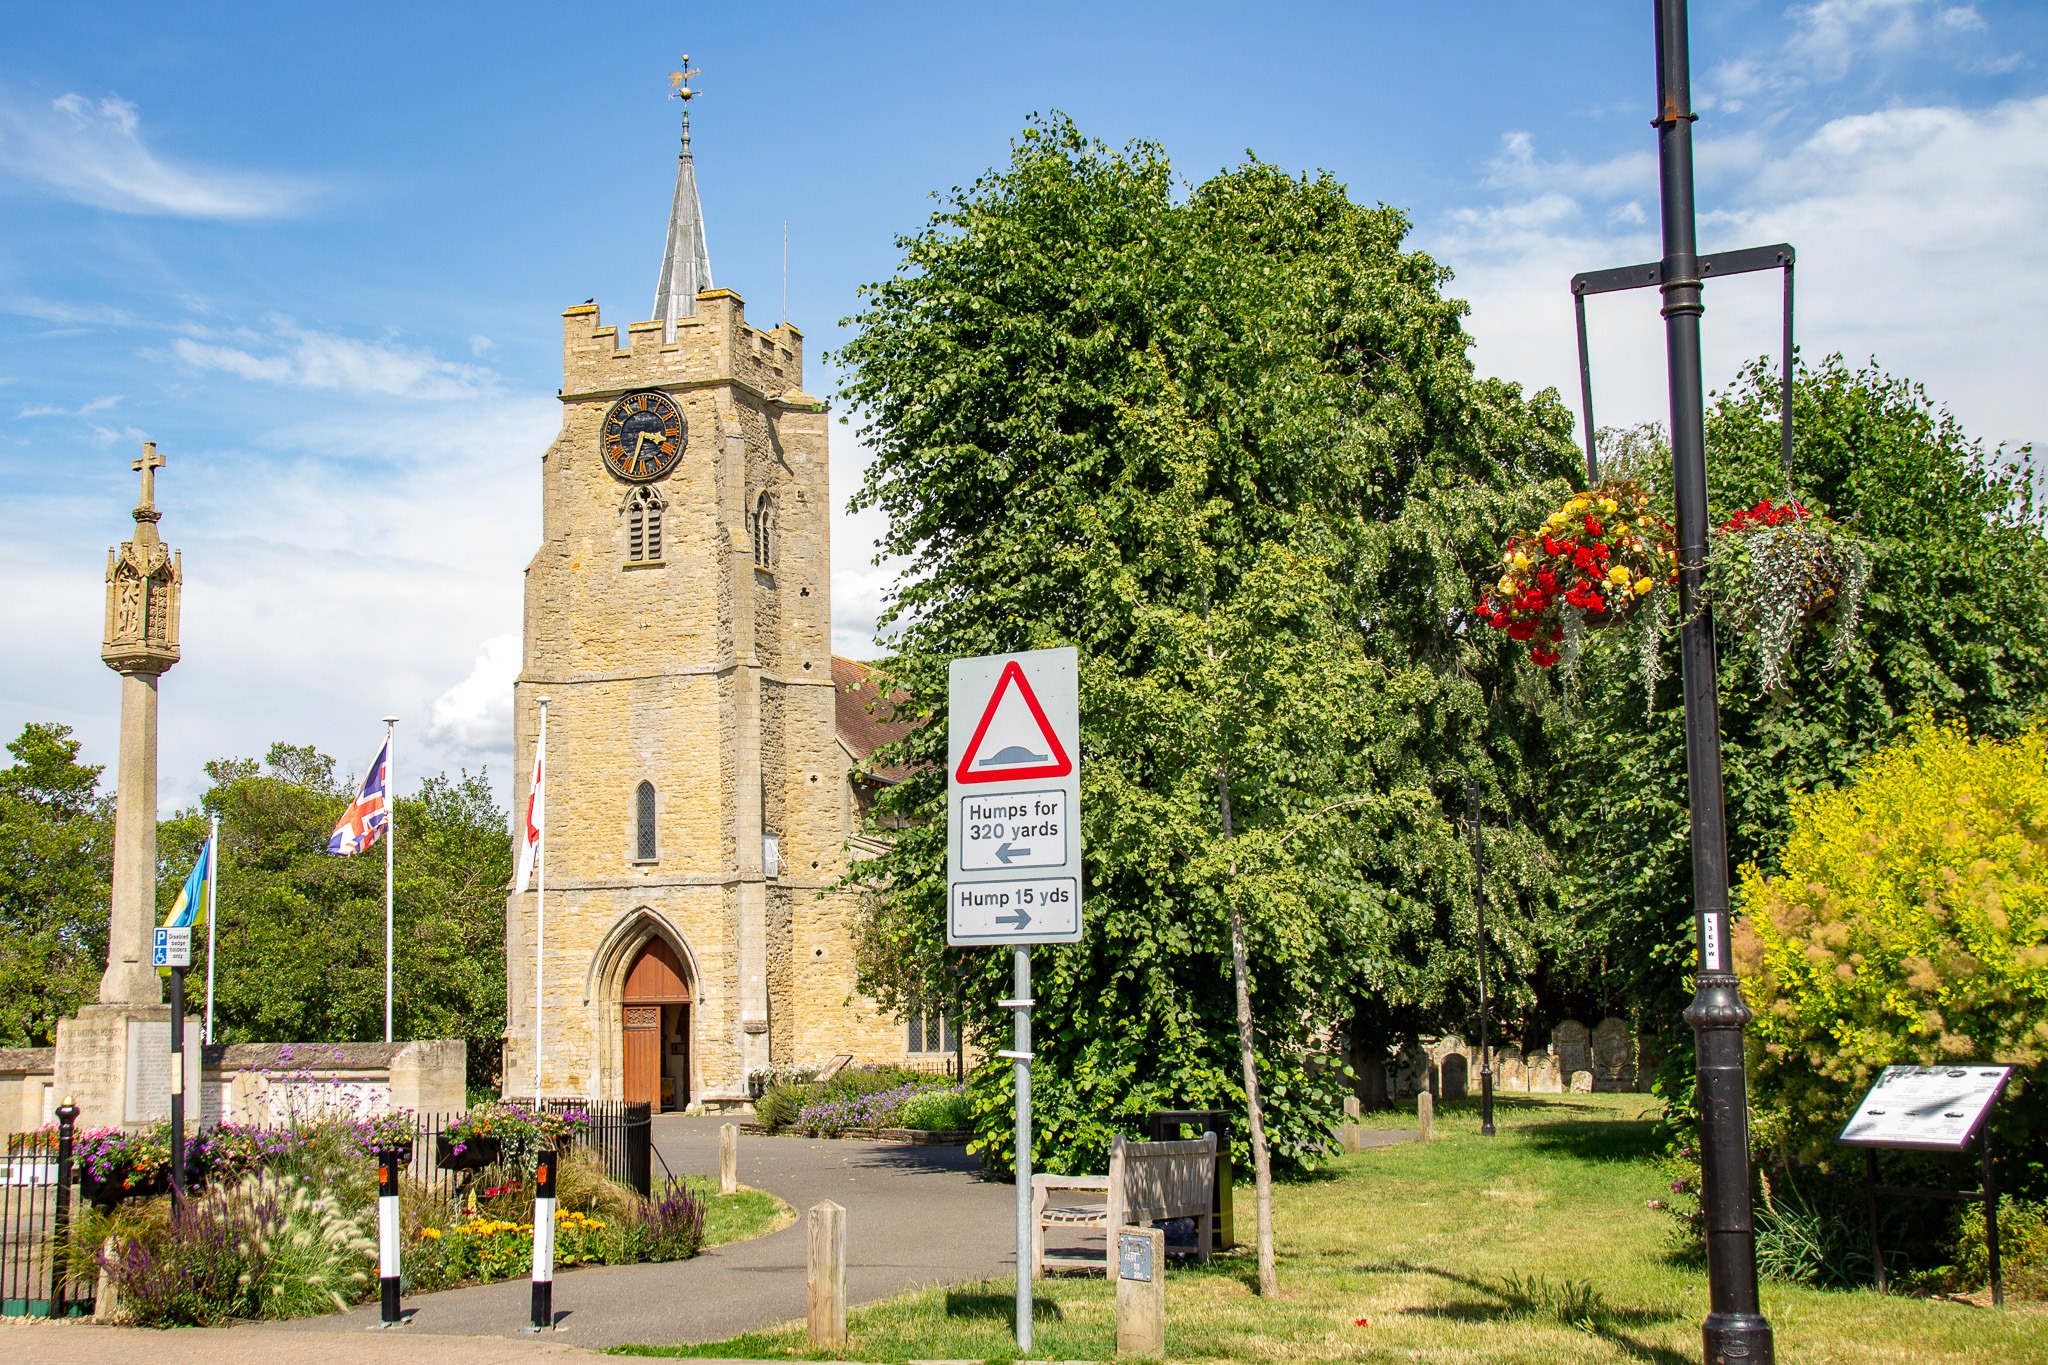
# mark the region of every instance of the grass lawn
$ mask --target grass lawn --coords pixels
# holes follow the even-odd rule
[[[787,1203],[768,1192],[741,1186],[734,1195],[720,1195],[716,1177],[686,1177],[689,1192],[705,1205],[704,1247],[708,1248],[746,1240],[777,1231],[795,1221],[795,1212]]]
[[[1441,1105],[1435,1144],[1405,1144],[1338,1159],[1325,1170],[1275,1191],[1281,1298],[1259,1300],[1248,1251],[1172,1272],[1168,1282],[1168,1350],[1175,1360],[1511,1362],[1695,1362],[1707,1296],[1704,1270],[1673,1258],[1668,1218],[1644,1205],[1665,1189],[1644,1095],[1520,1097],[1497,1102],[1498,1136],[1479,1137],[1475,1105]],[[2048,1306],[2021,1303],[1999,1312],[1959,1303],[1765,1285],[1764,1308],[1776,1328],[1779,1359],[1790,1365],[1919,1361],[1997,1365],[2048,1360]],[[1010,1281],[927,1289],[851,1310],[849,1347],[833,1356],[861,1360],[1013,1360]],[[1114,1349],[1114,1290],[1097,1277],[1061,1277],[1040,1282],[1033,1358],[1050,1360],[1107,1360]],[[695,1347],[622,1348],[623,1353],[673,1356],[783,1358],[808,1356],[800,1323]],[[1254,1223],[1249,1185],[1237,1190],[1237,1234],[1248,1242]],[[1379,1126],[1413,1126],[1388,1115]]]

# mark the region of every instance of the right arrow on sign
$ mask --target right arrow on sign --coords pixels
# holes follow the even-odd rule
[[[1072,771],[1072,762],[1017,661],[1011,660],[1005,667],[954,774],[958,783],[971,784],[1065,776]]]
[[[1018,930],[1022,930],[1031,923],[1031,917],[1028,912],[1020,907],[1012,915],[995,917],[996,924]]]

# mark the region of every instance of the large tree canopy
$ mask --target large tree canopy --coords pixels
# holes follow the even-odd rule
[[[1842,786],[1873,752],[1900,739],[1918,712],[1962,718],[1975,733],[2009,739],[2048,708],[2048,541],[2034,496],[2031,451],[1986,450],[1911,382],[1832,358],[1795,374],[1793,487],[1804,501],[1854,528],[1874,549],[1858,652],[1840,668],[1829,667],[1830,627],[1804,632],[1779,693],[1760,696],[1748,643],[1717,623],[1731,863],[1775,873],[1799,794]],[[1690,1035],[1675,1021],[1689,993],[1694,950],[1684,744],[1674,648],[1654,713],[1648,711],[1625,649],[1603,644],[1589,652],[1577,712],[1559,717],[1560,756],[1549,806],[1552,839],[1568,861],[1584,931],[1581,964],[1601,994],[1636,1003],[1648,1024],[1669,1030],[1674,1098],[1689,1094]],[[1709,482],[1716,520],[1762,497],[1783,497],[1777,376],[1760,361],[1717,397],[1708,414]],[[1632,471],[1668,492],[1670,472],[1659,441],[1626,442],[1649,453]]]
[[[15,762],[0,771],[0,1046],[48,1046],[54,1043],[57,1021],[95,999],[106,956],[111,865],[111,801],[97,791],[101,768],[77,763],[78,743],[62,725],[30,723],[7,747]]]
[[[197,808],[163,821],[158,837],[167,868],[157,890],[167,909],[205,836],[209,815],[221,820],[222,856],[217,893],[216,1026],[222,1042],[370,1041],[383,1038],[384,857],[381,843],[353,858],[328,855],[327,841],[353,786],[336,778],[332,759],[308,747],[276,744],[263,762],[221,759],[206,767],[212,782]],[[464,773],[458,780],[436,774],[396,803],[394,1036],[465,1039],[471,1084],[488,1086],[496,1077],[504,1019],[503,905],[512,867],[506,815],[496,807],[484,776]]]
[[[1472,573],[1495,553],[1495,529],[1541,501],[1573,467],[1569,419],[1554,399],[1473,374],[1460,304],[1440,294],[1446,271],[1404,243],[1402,214],[1352,203],[1340,184],[1251,162],[1178,196],[1166,157],[1149,144],[1114,153],[1057,119],[1027,128],[1006,167],[947,197],[888,280],[869,287],[841,362],[874,459],[857,502],[889,515],[886,549],[909,563],[883,622],[899,652],[887,671],[907,711],[932,721],[880,758],[913,769],[876,807],[893,843],[853,874],[869,891],[861,952],[867,983],[886,999],[952,1002],[986,1041],[1003,1036],[1008,955],[943,948],[946,664],[956,656],[1073,644],[1081,654],[1086,939],[1039,955],[1034,1076],[1040,1161],[1099,1165],[1113,1132],[1138,1133],[1149,1109],[1214,1105],[1243,1112],[1228,922],[1233,907],[1245,921],[1261,1074],[1279,1152],[1307,1157],[1322,1145],[1338,1075],[1308,1064],[1347,1020],[1384,1041],[1421,1025],[1463,1021],[1473,978],[1470,862],[1431,789],[1451,763],[1479,778],[1506,822],[1489,925],[1503,979],[1527,975],[1552,915],[1541,845],[1526,831],[1530,779],[1511,756],[1540,732],[1508,652],[1466,628]],[[985,1068],[973,1081],[983,1148],[1007,1162],[1008,1068]]]

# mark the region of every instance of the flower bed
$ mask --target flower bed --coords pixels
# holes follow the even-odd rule
[[[847,1069],[829,1081],[781,1081],[767,1086],[756,1102],[756,1114],[764,1131],[787,1131],[817,1136],[909,1129],[958,1131],[970,1125],[963,1089],[947,1078],[911,1072],[899,1067],[871,1066]]]
[[[589,1127],[589,1115],[581,1110],[537,1111],[513,1101],[501,1101],[473,1108],[462,1120],[448,1128],[444,1135],[445,1151],[436,1155],[444,1169],[467,1169],[495,1163],[517,1172],[531,1169],[542,1150],[564,1150]],[[473,1147],[494,1143],[497,1149],[494,1156],[465,1160]]]

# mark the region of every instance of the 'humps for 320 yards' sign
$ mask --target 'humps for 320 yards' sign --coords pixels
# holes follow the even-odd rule
[[[949,676],[949,780],[948,943],[955,946],[1071,942],[1081,937],[1081,866],[1077,660],[1075,649],[1068,648],[955,660]]]

